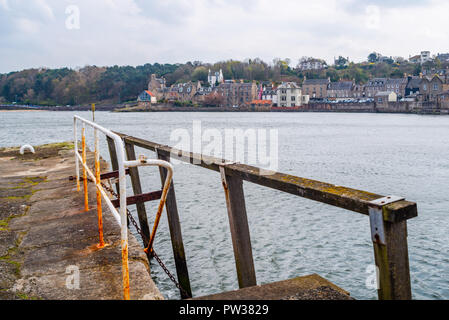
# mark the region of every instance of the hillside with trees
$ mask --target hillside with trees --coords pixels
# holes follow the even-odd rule
[[[150,75],[154,73],[159,77],[165,77],[168,86],[177,83],[192,81],[198,81],[207,82],[208,70],[217,71],[222,68],[225,79],[241,79],[245,81],[270,82],[279,83],[283,81],[294,81],[301,84],[305,76],[310,79],[321,78],[329,78],[333,81],[346,80],[353,80],[360,85],[375,77],[385,77],[400,78],[405,74],[418,75],[424,68],[429,69],[448,68],[447,63],[443,64],[437,60],[423,65],[409,63],[405,61],[395,62],[391,59],[379,62],[372,53],[367,62],[359,63],[353,63],[342,57],[337,58],[335,64],[325,69],[302,71],[298,68],[288,59],[275,59],[269,63],[265,62],[258,58],[241,61],[231,60],[208,64],[197,61],[183,64],[147,64],[135,67],[129,66],[119,66],[107,67],[87,66],[76,70],[67,68],[55,69],[31,69],[0,75],[0,102],[13,102],[40,105],[76,105],[92,103],[111,103],[116,104],[137,99],[137,95],[147,86]]]

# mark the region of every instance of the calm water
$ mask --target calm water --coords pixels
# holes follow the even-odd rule
[[[192,129],[192,120],[201,120],[204,128],[243,128],[274,128],[279,130],[279,171],[305,177],[386,195],[400,195],[418,203],[419,217],[409,221],[409,251],[413,294],[415,299],[449,299],[449,196],[449,117],[438,116],[316,113],[149,113],[119,114],[98,112],[96,116],[99,123],[111,129],[166,144],[174,144],[170,140],[170,131],[179,128]],[[366,287],[367,267],[374,263],[368,217],[250,184],[244,184],[258,283],[267,283],[313,273],[317,273],[349,291],[356,298],[377,299],[376,291]],[[224,197],[218,173],[187,165],[179,165],[174,168],[178,205],[193,292],[195,296],[233,290],[238,287]],[[34,113],[20,112],[16,113],[0,113],[0,146],[10,146],[28,143],[35,145],[72,139],[72,118],[75,113],[51,112]],[[155,247],[170,269],[175,271],[166,221],[164,216]],[[177,292],[158,266],[152,265],[153,276],[166,297],[170,299],[178,298]],[[141,172],[145,192],[160,188],[160,180],[155,169],[145,168]],[[154,202],[147,207],[151,221],[156,211]],[[77,112],[82,116],[90,119],[90,113]],[[104,145],[102,155],[109,158]],[[139,149],[138,153],[154,155]]]

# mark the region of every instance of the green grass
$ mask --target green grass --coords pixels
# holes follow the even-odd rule
[[[19,292],[17,292],[15,293],[18,298],[22,300],[41,300],[40,298],[36,297],[29,297],[27,294]]]

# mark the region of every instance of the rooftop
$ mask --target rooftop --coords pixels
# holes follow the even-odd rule
[[[284,82],[286,83],[282,83],[278,88],[279,89],[300,89],[300,88],[296,83],[292,82]]]
[[[303,85],[326,85],[330,83],[329,79],[306,79],[305,81],[304,79]]]
[[[350,90],[353,88],[354,84],[352,81],[341,81],[337,82],[331,82],[329,85],[329,90]]]

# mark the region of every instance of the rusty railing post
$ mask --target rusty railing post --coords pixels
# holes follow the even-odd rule
[[[137,202],[136,207],[141,230],[146,238],[142,239],[144,247],[148,246],[148,239],[150,239],[150,234],[145,204],[141,202]],[[129,173],[131,180],[134,195],[138,195],[142,194],[142,190],[138,168],[137,167],[129,168]],[[135,148],[133,144],[124,139],[126,153],[128,161],[137,160],[135,152]]]
[[[227,175],[225,166],[219,166],[226,198],[226,202],[232,240],[239,286],[241,288],[251,287],[257,285],[249,229],[245,201],[243,187],[243,180],[239,177]]]
[[[180,291],[182,299],[187,299],[192,297],[192,293],[188,270],[185,253],[179,217],[173,180],[168,192],[166,203],[166,209],[170,233],[178,280],[180,285],[188,295],[185,295],[181,289]],[[159,167],[162,186],[164,185],[167,174],[167,170],[165,168]],[[163,155],[163,154],[156,150],[158,159],[170,162],[170,156]]]
[[[85,212],[89,211],[88,198],[88,189],[87,172],[85,168],[87,160],[86,142],[85,131],[85,127],[83,123],[82,134],[82,150],[83,170],[83,176],[84,182],[83,180],[84,192],[84,206]]]
[[[80,174],[79,169],[80,171],[79,164],[79,160],[78,155],[79,151],[78,146],[78,140],[77,127],[76,118],[74,121],[74,140],[75,158],[75,164],[76,176],[77,192],[80,192]]]
[[[100,167],[100,162],[99,143],[98,130],[94,128],[95,150],[95,168],[96,184],[97,186],[96,191],[97,207],[98,221],[99,237],[99,241],[98,248],[104,248],[105,246],[103,234],[103,229],[102,206],[102,196],[99,188],[98,187],[101,183],[100,174],[101,176]]]
[[[407,220],[393,221],[386,221],[385,217],[390,216],[389,205],[402,199],[391,196],[375,200],[370,203],[375,205],[370,208],[370,221],[372,238],[374,250],[375,262],[378,269],[378,296],[379,300],[411,300],[412,298],[407,238]]]

